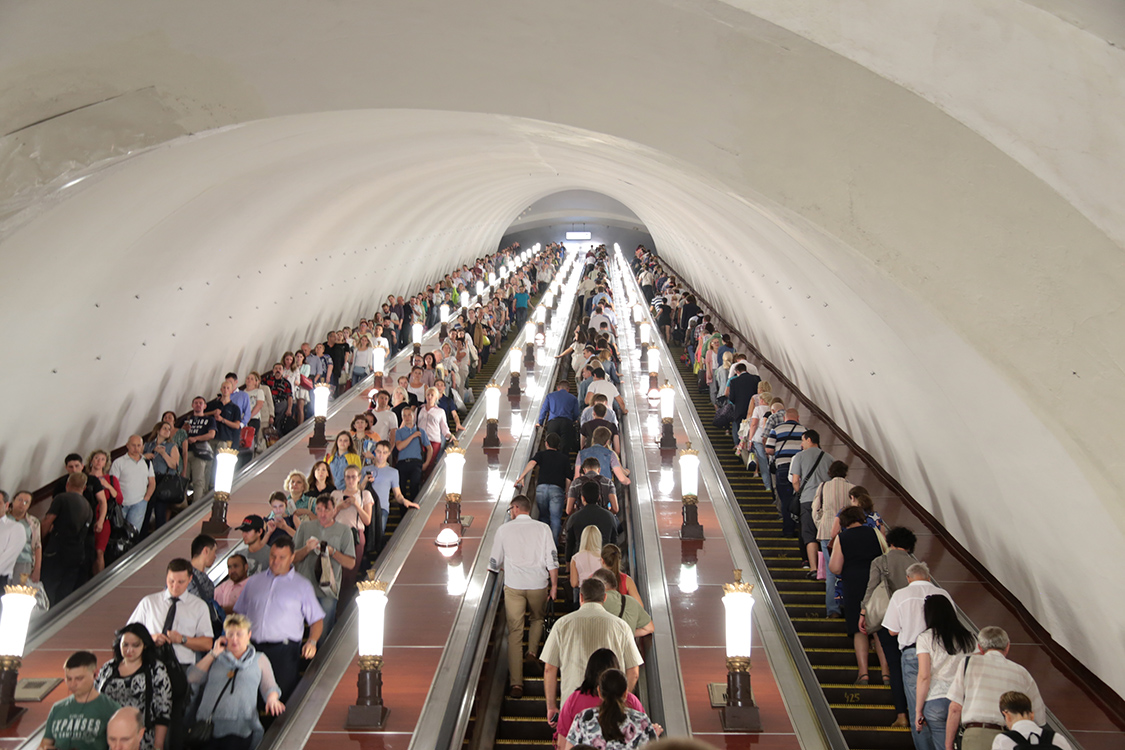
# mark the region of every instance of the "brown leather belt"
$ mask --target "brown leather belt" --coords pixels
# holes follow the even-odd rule
[[[964,729],[973,728],[977,728],[992,729],[1002,731],[1006,728],[996,724],[981,722],[968,722],[961,725]]]

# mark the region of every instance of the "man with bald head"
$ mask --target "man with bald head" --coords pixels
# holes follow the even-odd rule
[[[127,522],[139,531],[143,531],[143,526],[147,505],[155,489],[155,475],[152,466],[143,456],[144,441],[140,435],[131,435],[127,441],[126,446],[127,452],[113,461],[109,474],[118,479],[121,489],[121,501]]]
[[[140,710],[134,707],[123,707],[116,711],[107,723],[107,741],[109,750],[140,750],[145,729],[143,716]]]
[[[766,441],[766,454],[774,458],[776,478],[774,484],[776,495],[775,503],[782,520],[784,536],[793,536],[797,530],[791,507],[794,489],[789,479],[789,469],[794,456],[801,452],[802,448],[801,444],[805,429],[799,422],[799,413],[797,409],[791,408],[785,411],[785,420],[776,426],[769,434]]]

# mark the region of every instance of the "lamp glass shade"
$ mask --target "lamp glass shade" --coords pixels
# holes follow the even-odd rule
[[[380,374],[384,372],[386,363],[386,350],[383,346],[378,346],[373,349],[373,371]]]
[[[754,604],[754,599],[751,593],[740,591],[732,591],[724,594],[723,599],[726,621],[726,652],[728,658],[739,657],[750,658],[752,649],[752,611]]]
[[[220,450],[215,452],[214,463],[215,469],[214,492],[230,493],[232,487],[238,456],[236,452],[229,452]]]
[[[460,305],[462,309],[466,309],[470,306],[472,299],[469,293],[467,291],[460,295]]]
[[[678,586],[679,590],[683,593],[692,593],[699,589],[697,564],[689,563],[681,563],[680,576]]]
[[[699,462],[698,454],[691,452],[682,452],[679,459],[681,474],[681,494],[684,496],[698,496]]]
[[[464,452],[447,451],[445,459],[445,488],[446,494],[460,495],[462,490],[464,468],[466,459]]]
[[[385,610],[387,603],[387,595],[385,591],[373,588],[360,591],[356,597],[357,609],[359,617],[358,638],[358,653],[360,657],[382,656],[383,652],[385,624]]]
[[[530,320],[526,322],[524,327],[525,343],[529,343],[533,340],[535,332],[535,323]]]
[[[490,287],[495,286],[497,277],[495,272],[490,271],[488,275],[488,283]]]
[[[424,327],[422,323],[414,323],[412,326],[412,340],[416,343],[421,343],[423,335]]]
[[[448,304],[443,304],[439,307],[440,321],[442,323],[448,323],[450,318],[450,312]]]
[[[501,394],[500,388],[494,384],[490,384],[485,390],[486,419],[490,420],[494,420],[498,419]]]
[[[519,349],[514,347],[509,350],[508,361],[510,374],[518,376],[521,371],[521,353]]]
[[[555,293],[552,289],[552,291],[548,291],[544,298],[544,306],[548,308],[553,308],[555,300]]]
[[[314,417],[327,417],[328,405],[330,390],[330,385],[321,383],[315,386],[313,390]],[[382,351],[378,347],[375,352]]]
[[[651,337],[651,324],[647,321],[643,321],[639,323],[640,341],[641,346],[647,346]]]
[[[441,530],[437,536],[435,541],[443,557],[451,557],[456,553],[457,548],[461,541],[461,537],[452,528],[446,527]]]
[[[0,617],[0,656],[22,657],[24,652],[31,614],[36,603],[35,596],[23,593],[6,593],[0,598],[3,608]]]
[[[637,304],[632,307],[632,314],[634,323],[640,323],[643,315],[643,310],[639,304]]]
[[[669,419],[673,418],[674,412],[675,392],[673,387],[666,383],[665,385],[660,388],[660,415],[662,419]]]
[[[545,323],[546,315],[546,305],[540,305],[535,309],[534,318],[535,323]]]
[[[485,284],[483,280],[477,280],[476,285],[476,293],[479,297],[479,295],[483,294],[484,290]]]
[[[659,348],[655,346],[650,346],[646,352],[646,357],[649,374],[659,374],[660,368],[660,352]]]

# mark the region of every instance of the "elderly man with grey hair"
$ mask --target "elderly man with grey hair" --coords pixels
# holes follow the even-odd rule
[[[1001,711],[1001,697],[1010,690],[1022,693],[1030,700],[1034,722],[1046,722],[1046,709],[1035,680],[1025,668],[1007,659],[1010,643],[1008,635],[1001,627],[991,626],[980,629],[977,637],[978,653],[968,657],[954,679],[946,696],[950,702],[947,720],[946,750],[952,750],[957,727],[964,727],[961,750],[987,750],[993,746],[994,739],[1005,729],[1005,719]]]
[[[891,636],[897,636],[901,657],[903,684],[907,701],[907,716],[915,717],[918,667],[916,644],[918,637],[925,629],[924,605],[927,597],[937,595],[952,599],[946,591],[931,582],[929,567],[923,562],[917,562],[906,568],[907,586],[896,591],[891,597],[882,625]],[[916,750],[932,750],[932,742],[929,727],[924,724],[920,731],[915,722],[911,722],[911,732]]]
[[[107,723],[107,741],[109,750],[140,750],[142,740],[145,731],[144,718],[140,710],[134,707],[123,707],[114,713]]]

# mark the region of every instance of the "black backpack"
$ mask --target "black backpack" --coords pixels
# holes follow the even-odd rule
[[[1031,742],[1031,738],[1026,738],[1022,735],[1012,730],[1006,730],[1001,733],[1015,743],[1015,750],[1048,750],[1051,748],[1058,750],[1058,747],[1053,741],[1055,734],[1054,730],[1048,725],[1041,726],[1037,744]]]

